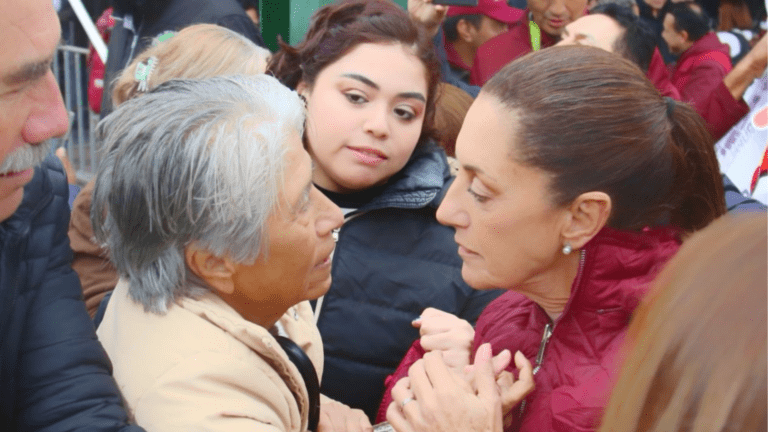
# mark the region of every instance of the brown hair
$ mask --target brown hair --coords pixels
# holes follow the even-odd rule
[[[159,59],[148,81],[148,91],[171,79],[182,79],[186,78],[199,79],[228,74],[253,74],[264,73],[270,53],[241,35],[223,27],[211,24],[196,24],[183,29],[169,39],[147,49],[137,56],[123,71],[117,79],[113,89],[113,101],[116,106],[140,93],[135,75],[137,65],[146,62],[151,56]]]
[[[439,144],[442,146],[448,156],[455,157],[455,151],[456,139],[461,128],[466,114],[474,99],[469,94],[457,87],[446,83],[440,83],[440,96],[437,102],[435,117],[435,127]]]
[[[519,129],[515,138],[519,150],[515,156],[524,164],[539,168],[551,174],[551,190],[554,203],[559,206],[567,205],[585,191],[607,192],[613,203],[608,225],[618,229],[637,230],[650,226],[669,224],[691,231],[700,229],[725,212],[724,193],[712,138],[700,116],[688,105],[663,98],[635,65],[614,54],[592,47],[570,46],[550,48],[524,56],[506,66],[484,86],[482,93],[491,95],[519,114]]]
[[[768,270],[766,217],[763,213],[746,216],[726,216],[690,238],[659,276],[650,295],[638,309],[628,331],[627,357],[605,413],[601,431],[664,431],[764,431],[768,427],[766,413],[767,373],[766,355],[768,292],[766,277]]]
[[[721,0],[718,12],[719,17],[717,31],[729,31],[735,28],[738,29],[749,29],[753,28],[753,20],[749,8],[744,0]]]
[[[440,81],[440,66],[435,54],[433,43],[422,27],[414,23],[403,9],[390,0],[342,0],[318,9],[313,15],[303,41],[293,47],[279,40],[280,50],[271,57],[267,70],[285,85],[294,90],[302,81],[311,88],[322,70],[346,54],[358,45],[365,43],[399,43],[411,48],[414,54],[425,66],[427,76],[428,90],[424,121],[419,142],[424,143],[427,139],[435,137],[433,125],[438,85]]]

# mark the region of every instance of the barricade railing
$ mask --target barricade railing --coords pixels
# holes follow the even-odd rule
[[[69,131],[65,136],[55,140],[55,147],[65,147],[76,173],[78,183],[85,184],[94,176],[99,162],[97,147],[94,136],[95,127],[99,120],[99,115],[90,110],[87,101],[87,82],[86,59],[89,53],[89,49],[70,45],[61,45],[57,52],[57,57],[52,66],[53,71],[61,88],[64,103],[70,119],[70,126]]]

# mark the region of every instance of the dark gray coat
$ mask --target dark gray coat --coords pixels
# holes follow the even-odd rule
[[[111,374],[111,364],[98,340],[82,299],[79,279],[70,266],[72,255],[67,234],[69,219],[68,195],[69,191],[63,169],[55,156],[50,156],[35,172],[34,178],[25,188],[22,204],[11,217],[0,224],[0,429],[8,431],[142,431],[136,426],[127,426],[127,416],[122,406],[122,398]]]

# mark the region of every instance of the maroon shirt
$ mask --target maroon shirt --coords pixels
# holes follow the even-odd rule
[[[508,31],[497,36],[485,42],[478,48],[470,76],[470,84],[482,86],[497,72],[505,65],[521,56],[533,51],[529,27],[529,20],[525,18],[511,25]],[[550,47],[558,41],[542,31],[541,36],[541,48]]]

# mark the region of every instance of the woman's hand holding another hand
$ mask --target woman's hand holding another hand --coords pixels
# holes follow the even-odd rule
[[[443,359],[448,366],[459,372],[463,371],[465,367],[469,365],[474,334],[474,330],[471,324],[455,315],[432,308],[427,308],[412,324],[419,329],[421,336],[420,340],[422,348],[426,351],[441,351]]]
[[[502,393],[497,384],[494,360],[491,356],[490,345],[486,344],[478,350],[473,368],[467,376],[454,370],[443,361],[441,352],[429,352],[411,367],[408,378],[404,378],[396,384],[392,391],[393,401],[387,409],[387,420],[397,432],[455,432],[499,432],[503,431],[502,408]],[[511,356],[506,355],[507,364]]]

